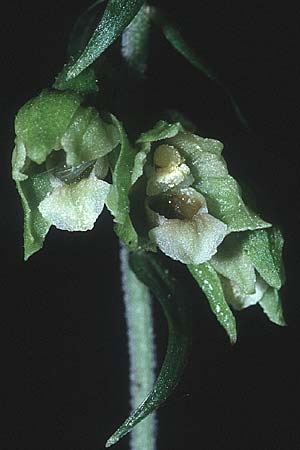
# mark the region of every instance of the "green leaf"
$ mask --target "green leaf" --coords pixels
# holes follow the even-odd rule
[[[143,75],[145,71],[148,54],[149,40],[150,24],[149,7],[144,5],[137,14],[130,24],[124,31],[122,35],[122,55],[130,67],[131,68],[140,75]]]
[[[67,53],[69,57],[74,58],[80,54],[84,49],[92,35],[99,22],[99,17],[101,14],[101,9],[103,9],[98,6],[106,0],[97,0],[89,6],[77,19],[70,34],[68,46]]]
[[[148,286],[153,294],[159,301],[163,309],[168,323],[169,335],[167,352],[159,375],[153,389],[148,396],[141,404],[117,430],[109,439],[105,447],[109,447],[117,442],[137,424],[162,404],[169,396],[172,391],[176,386],[180,378],[186,363],[190,348],[191,340],[191,315],[189,305],[189,299],[185,298],[184,293],[171,274],[164,265],[160,256],[144,252],[130,254],[130,262],[131,268],[141,282]]]
[[[207,77],[216,83],[222,89],[230,101],[239,121],[246,130],[251,131],[248,122],[241,111],[236,100],[229,89],[219,78],[213,68],[190,47],[181,34],[177,25],[173,23],[159,10],[157,8],[151,7],[151,16],[153,20],[162,30],[165,37],[170,43],[187,61],[201,72]]]
[[[152,129],[146,132],[142,133],[138,139],[137,138],[137,143],[145,143],[152,142],[169,138],[175,136],[178,132],[183,130],[182,126],[179,122],[171,124],[162,120],[159,120]]]
[[[67,81],[66,78],[66,74],[68,71],[69,65],[66,65],[63,69],[57,76],[53,85],[53,88],[63,91],[73,91],[77,93],[85,95],[98,92],[99,88],[98,90],[96,75],[94,69],[91,67],[89,67],[83,71],[77,76]]]
[[[207,177],[202,179],[194,186],[205,196],[207,203],[209,212],[216,217],[228,225],[230,231],[239,231],[252,230],[269,227],[272,225],[263,220],[246,206],[243,201],[238,183],[230,175],[223,177]]]
[[[26,181],[17,181],[16,184],[21,199],[24,212],[24,259],[26,260],[33,254],[42,248],[44,240],[50,228],[51,224],[41,214],[38,208],[41,201],[53,190],[47,173],[43,173],[34,176],[30,176]]]
[[[187,267],[203,291],[209,302],[212,311],[215,315],[217,319],[226,331],[233,345],[237,339],[236,324],[234,316],[225,298],[221,282],[219,276],[210,263],[204,263],[197,265],[188,265]]]
[[[213,256],[210,262],[213,268],[224,277],[229,279],[233,284],[238,285],[241,292],[245,294],[253,294],[255,291],[255,285],[256,279],[254,267],[250,259],[244,251],[243,242],[243,235],[235,233],[227,236],[220,246],[219,245],[217,254]]]
[[[66,76],[67,80],[76,76],[94,62],[118,37],[133,19],[140,9],[143,4],[144,0],[109,0],[101,20],[84,50],[77,60],[73,63],[71,65]]]
[[[284,242],[282,234],[278,228],[273,227],[267,230],[259,230],[248,233],[244,246],[247,253],[250,259],[261,276],[268,284],[276,289],[280,289],[285,280],[282,259],[282,251]]]
[[[132,176],[136,153],[129,143],[125,132],[120,122],[113,116],[111,116],[114,123],[119,133],[120,145],[119,151],[112,175],[112,186],[106,202],[107,206],[113,215],[116,223],[115,230],[120,239],[128,246],[133,249],[137,248],[138,242],[138,237],[130,218],[130,211],[129,192],[132,185]]]
[[[269,319],[271,321],[278,325],[282,326],[286,325],[283,314],[282,306],[280,298],[277,289],[270,287],[265,293],[263,297],[259,303],[265,313]]]

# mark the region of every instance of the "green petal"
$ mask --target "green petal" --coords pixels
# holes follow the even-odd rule
[[[140,405],[117,430],[106,443],[106,447],[109,447],[117,442],[133,428],[137,424],[162,404],[169,396],[172,391],[176,386],[180,378],[186,363],[190,348],[191,340],[191,315],[189,298],[187,299],[181,287],[175,280],[171,273],[165,267],[161,258],[157,255],[151,253],[137,252],[130,254],[130,262],[131,268],[142,283],[149,287],[151,291],[159,301],[162,307],[168,323],[169,336],[167,352],[159,375],[153,389],[148,396]]]
[[[38,208],[41,201],[53,190],[49,180],[48,174],[44,173],[34,176],[32,176],[26,180],[21,182],[19,181],[16,182],[18,191],[22,202],[24,213],[24,259],[26,260],[33,254],[42,248],[44,240],[49,230],[51,223],[42,216]]]
[[[198,264],[207,261],[216,253],[218,245],[222,242],[226,234],[227,228],[225,224],[207,213],[196,215],[190,220],[167,219],[160,225],[150,230],[149,235],[150,239],[154,241],[163,253],[175,260],[177,260],[185,264]]]
[[[178,132],[183,130],[182,126],[179,122],[171,124],[162,120],[158,122],[157,122],[154,127],[150,130],[141,134],[137,141],[137,143],[142,143],[153,142],[164,139],[170,138],[176,135]]]
[[[221,281],[216,271],[210,263],[204,263],[197,265],[188,265],[187,267],[205,294],[209,302],[212,311],[215,315],[217,319],[226,331],[232,344],[236,343],[237,336],[235,319],[225,299]]]
[[[273,227],[267,230],[259,230],[248,233],[245,243],[245,250],[249,256],[250,259],[261,276],[268,284],[276,289],[280,289],[285,280],[282,261],[282,252],[284,241],[281,233],[278,228]]]
[[[135,160],[136,152],[130,145],[127,137],[121,123],[112,115],[112,119],[119,133],[120,145],[116,159],[112,175],[112,185],[106,202],[107,206],[113,215],[116,223],[115,230],[120,239],[128,246],[133,249],[137,248],[138,242],[138,237],[130,218],[130,211],[129,192],[132,185],[132,177]]]
[[[119,136],[117,128],[112,124],[107,123],[103,120],[101,118],[95,108],[89,107],[79,107],[74,116],[69,126],[61,139],[61,144],[66,153],[66,164],[69,166],[73,166],[102,157],[110,152],[116,147],[119,142]]]
[[[67,75],[67,79],[70,79],[76,76],[90,65],[112,44],[129,24],[138,12],[143,4],[143,0],[109,0],[106,8],[98,26],[97,27],[87,45],[80,56],[69,69]]]
[[[42,215],[47,222],[62,230],[75,231],[86,231],[92,229],[96,220],[103,210],[104,204],[109,191],[110,185],[104,181],[97,178],[92,171],[89,177],[77,182],[70,184],[61,183],[39,204],[39,209]]]
[[[283,314],[282,306],[280,298],[277,289],[272,288],[270,287],[265,293],[262,299],[259,303],[265,313],[269,319],[271,321],[278,325],[282,326],[286,325]]]
[[[269,227],[272,225],[263,220],[255,213],[248,208],[244,203],[242,199],[238,183],[230,176],[226,176],[224,177],[210,177],[204,178],[194,186],[205,196],[207,203],[209,212],[216,217],[228,225],[229,232],[236,231],[252,230]]]
[[[253,294],[255,291],[255,284],[256,280],[255,271],[252,263],[244,250],[243,243],[243,239],[242,235],[232,234],[227,236],[220,246],[219,246],[217,254],[213,256],[210,262],[214,269],[223,276],[231,280],[234,284],[238,285],[240,290],[245,294]]]
[[[31,160],[39,164],[43,163],[51,152],[55,149],[61,149],[60,140],[72,119],[79,106],[81,101],[81,97],[75,93],[51,91],[45,90],[39,96],[26,103],[19,111],[16,117],[15,124],[15,129],[17,137],[22,141],[25,146],[27,155]]]
[[[150,143],[143,143],[140,145],[140,149],[136,155],[134,161],[134,165],[132,170],[132,174],[131,181],[132,185],[143,175],[144,167],[146,163],[147,157],[151,149],[151,147]]]

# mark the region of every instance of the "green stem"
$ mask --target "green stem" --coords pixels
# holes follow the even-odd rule
[[[130,405],[133,411],[146,398],[153,387],[155,379],[154,375],[155,365],[155,352],[153,326],[151,306],[151,300],[148,288],[136,278],[135,274],[130,270],[128,260],[128,251],[123,245],[120,251],[120,255],[125,308],[126,320],[128,332],[128,337],[130,368]],[[153,413],[133,428],[130,437],[130,450],[156,450],[156,424],[155,413]]]

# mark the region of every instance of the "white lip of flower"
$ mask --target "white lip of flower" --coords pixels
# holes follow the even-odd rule
[[[173,194],[181,202],[180,211],[185,218],[181,219],[169,219],[162,215],[153,211],[148,208],[152,222],[156,222],[156,226],[150,230],[149,236],[166,255],[185,264],[199,264],[207,261],[216,253],[218,245],[223,241],[227,231],[227,226],[222,222],[209,214],[207,208],[205,198],[199,193],[192,188],[188,188],[180,190]]]
[[[258,274],[256,274],[255,291],[253,294],[246,294],[242,293],[239,287],[234,283],[231,280],[223,278],[222,281],[223,286],[226,293],[226,298],[231,305],[237,310],[241,310],[250,306],[257,304],[263,297],[269,286]]]
[[[176,187],[186,187],[191,185],[194,180],[189,168],[185,163],[179,152],[172,146],[164,144],[158,147],[155,151],[153,160],[156,167],[152,172],[147,183],[147,195],[152,196]]]
[[[97,178],[93,169],[88,177],[68,185],[54,177],[50,177],[54,189],[50,194],[45,197],[39,205],[39,210],[44,218],[50,223],[59,229],[70,231],[84,231],[91,230],[94,226],[95,222],[102,211],[110,188],[110,184]]]

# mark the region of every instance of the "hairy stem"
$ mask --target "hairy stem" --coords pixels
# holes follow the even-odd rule
[[[155,352],[153,328],[151,304],[151,298],[147,287],[139,281],[131,270],[128,263],[128,251],[123,245],[120,251],[121,267],[126,319],[128,334],[128,339],[130,366],[130,405],[133,411],[147,396],[153,387],[155,379],[154,375],[155,367]],[[132,430],[130,437],[130,450],[156,450],[156,422],[155,413],[152,413]]]

